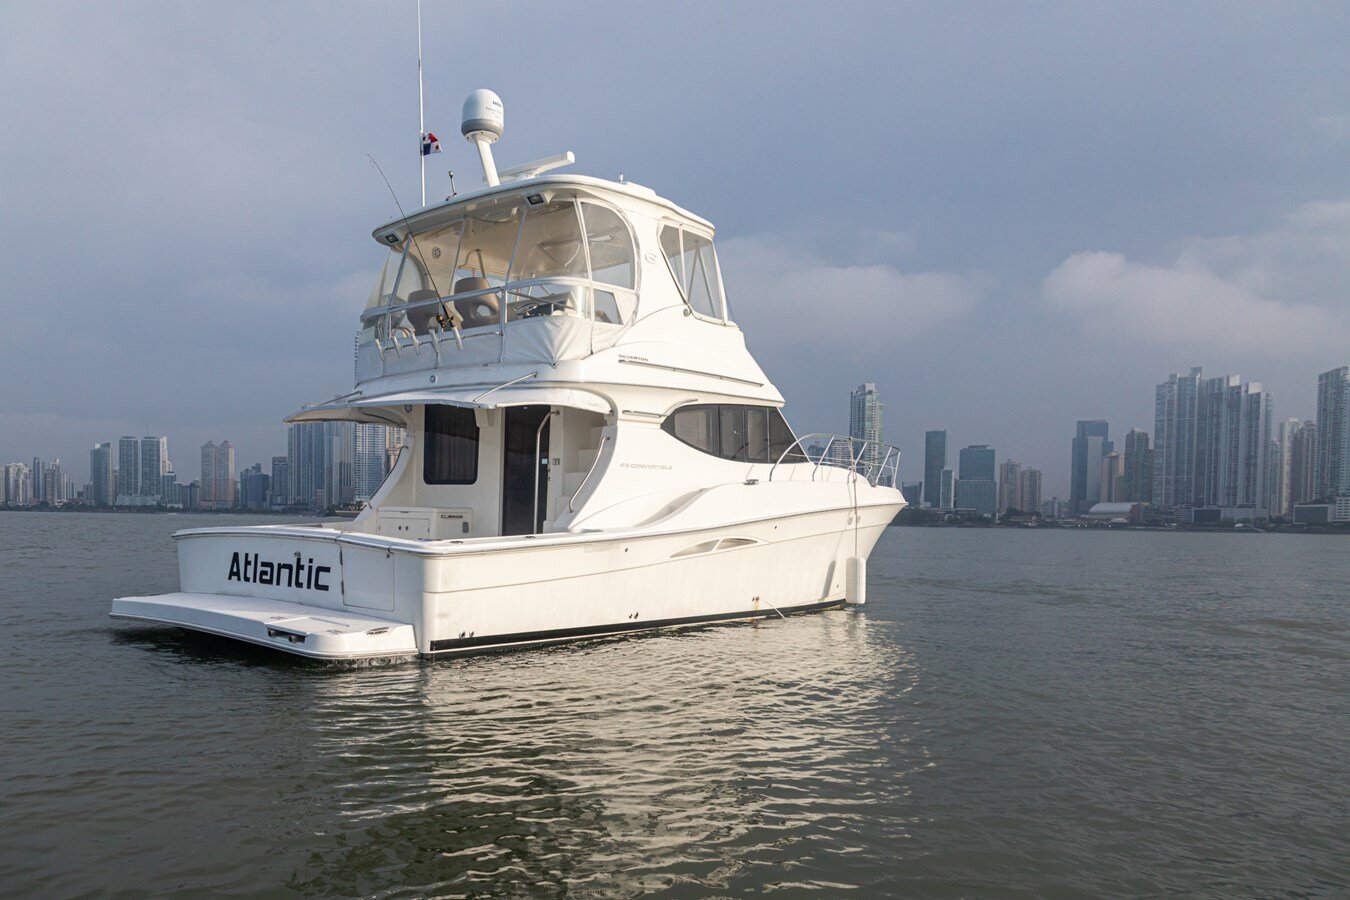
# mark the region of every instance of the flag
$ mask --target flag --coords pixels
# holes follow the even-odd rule
[[[423,133],[421,140],[421,155],[424,156],[435,153],[441,153],[441,148],[440,143],[436,136],[432,133]]]

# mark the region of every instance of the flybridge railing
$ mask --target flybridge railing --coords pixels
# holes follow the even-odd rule
[[[877,441],[823,433],[814,433],[797,438],[775,462],[768,479],[772,481],[778,466],[785,463],[812,463],[811,478],[815,481],[821,465],[852,470],[862,476],[872,485],[898,486],[898,469],[900,461],[900,450],[893,446],[882,444]],[[808,448],[807,441],[813,444]]]

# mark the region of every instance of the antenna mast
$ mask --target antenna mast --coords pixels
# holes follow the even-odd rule
[[[418,149],[420,165],[421,193],[421,206],[426,207],[426,195],[425,172],[426,157],[422,145],[425,140],[424,105],[423,92],[422,37],[421,7],[420,0],[417,0],[416,6],[417,10],[418,55],[417,63],[419,95],[419,140]]]

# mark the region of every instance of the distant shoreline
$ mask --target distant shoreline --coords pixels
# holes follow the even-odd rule
[[[1097,531],[1171,533],[1176,534],[1193,533],[1249,534],[1350,535],[1350,523],[1343,523],[1323,525],[1299,525],[1285,524],[1265,527],[1245,526],[1165,526],[1045,523],[1036,525],[963,522],[945,523],[926,523],[902,522],[897,520],[890,523],[890,527],[933,529],[967,529],[1025,531]]]

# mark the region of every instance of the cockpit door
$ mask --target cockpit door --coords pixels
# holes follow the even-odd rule
[[[547,501],[550,426],[549,419],[551,408],[545,404],[504,408],[503,454],[502,536],[542,533]]]

